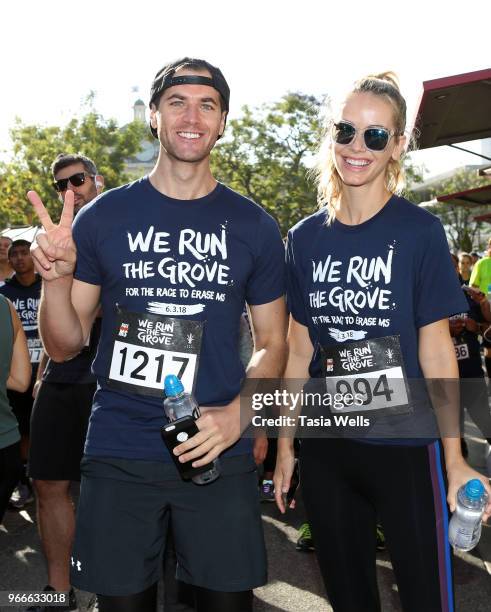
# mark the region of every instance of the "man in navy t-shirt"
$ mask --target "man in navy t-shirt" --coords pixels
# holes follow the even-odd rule
[[[41,332],[48,353],[56,360],[68,359],[82,348],[100,304],[102,308],[102,336],[93,366],[98,382],[82,466],[82,485],[72,566],[72,583],[82,589],[98,593],[101,609],[122,602],[125,610],[153,609],[167,520],[171,512],[178,563],[178,578],[194,586],[198,610],[252,610],[252,589],[266,581],[265,554],[259,510],[256,476],[250,441],[242,438],[238,396],[245,376],[273,378],[281,374],[285,359],[284,249],[276,222],[257,205],[217,182],[211,174],[208,156],[225,129],[230,90],[220,70],[201,60],[184,59],[164,67],[153,80],[150,102],[150,129],[160,143],[159,160],[149,176],[104,194],[78,213],[73,229],[70,191],[58,227],[53,224],[36,193],[29,196],[45,228],[33,256],[46,282],[41,311]],[[200,432],[176,448],[175,455],[199,468],[220,455],[221,477],[205,487],[182,481],[161,439],[159,431],[165,420],[162,403],[163,380],[167,374],[176,374],[206,412],[196,421]],[[255,349],[246,373],[238,351],[240,318],[246,301],[251,312]]]

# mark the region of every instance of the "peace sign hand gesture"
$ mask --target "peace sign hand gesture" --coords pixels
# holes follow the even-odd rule
[[[66,276],[72,275],[75,268],[76,258],[76,247],[72,237],[72,223],[74,215],[74,196],[73,191],[67,190],[59,224],[55,225],[37,193],[29,190],[27,196],[32,204],[43,227],[44,231],[38,233],[31,247],[31,252],[36,269],[45,281],[51,281]]]

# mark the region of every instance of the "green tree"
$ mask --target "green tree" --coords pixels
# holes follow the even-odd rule
[[[212,167],[216,177],[234,189],[254,200],[276,218],[284,235],[293,224],[316,209],[316,190],[313,182],[308,179],[307,173],[320,138],[320,124],[318,116],[320,99],[300,93],[288,93],[280,101],[255,108],[243,107],[241,117],[229,121],[223,141],[216,148],[212,157]]]
[[[74,117],[64,127],[54,126],[27,125],[18,118],[10,132],[13,145],[11,160],[0,163],[0,226],[37,223],[37,219],[26,197],[27,190],[34,189],[39,193],[43,201],[54,218],[58,218],[61,211],[61,205],[53,189],[50,168],[52,162],[59,153],[82,153],[94,160],[100,173],[104,176],[107,189],[123,184],[132,178],[126,173],[125,160],[135,155],[140,149],[142,140],[148,137],[148,127],[140,122],[132,122],[121,129],[114,119],[106,119],[93,109],[93,94],[87,100],[80,117]]]

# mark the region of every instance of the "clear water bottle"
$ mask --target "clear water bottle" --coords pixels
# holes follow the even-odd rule
[[[459,488],[457,495],[457,505],[449,524],[449,542],[455,548],[462,551],[468,551],[474,548],[478,543],[481,535],[482,521],[482,516],[487,503],[488,497],[482,482],[478,479],[474,479],[469,481],[464,485]]]
[[[190,416],[196,420],[200,415],[199,407],[193,395],[185,392],[182,383],[178,377],[174,375],[165,376],[164,387],[166,398],[164,401],[164,410],[169,421],[174,421],[186,416]],[[192,481],[196,484],[207,484],[212,482],[218,478],[220,474],[220,468],[218,459],[213,460],[213,468],[192,477]]]

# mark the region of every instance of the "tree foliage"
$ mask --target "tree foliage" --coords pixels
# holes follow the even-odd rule
[[[26,197],[27,190],[33,189],[37,191],[50,212],[58,219],[61,209],[61,205],[53,188],[50,167],[58,153],[82,153],[94,160],[100,173],[104,176],[106,188],[111,188],[122,184],[130,179],[125,170],[125,160],[139,151],[143,139],[147,137],[148,129],[142,122],[132,122],[123,128],[119,127],[114,119],[106,119],[92,108],[93,95],[90,95],[80,117],[73,117],[64,127],[53,126],[27,125],[18,118],[10,132],[13,145],[11,160],[0,163],[0,226],[37,223],[37,219]]]
[[[316,188],[306,175],[320,137],[320,125],[318,115],[320,102],[317,98],[299,93],[288,93],[278,102],[255,108],[244,106],[240,117],[229,121],[224,139],[216,148],[212,160],[213,172],[218,179],[255,201],[276,218],[284,235],[293,224],[316,209]]]

